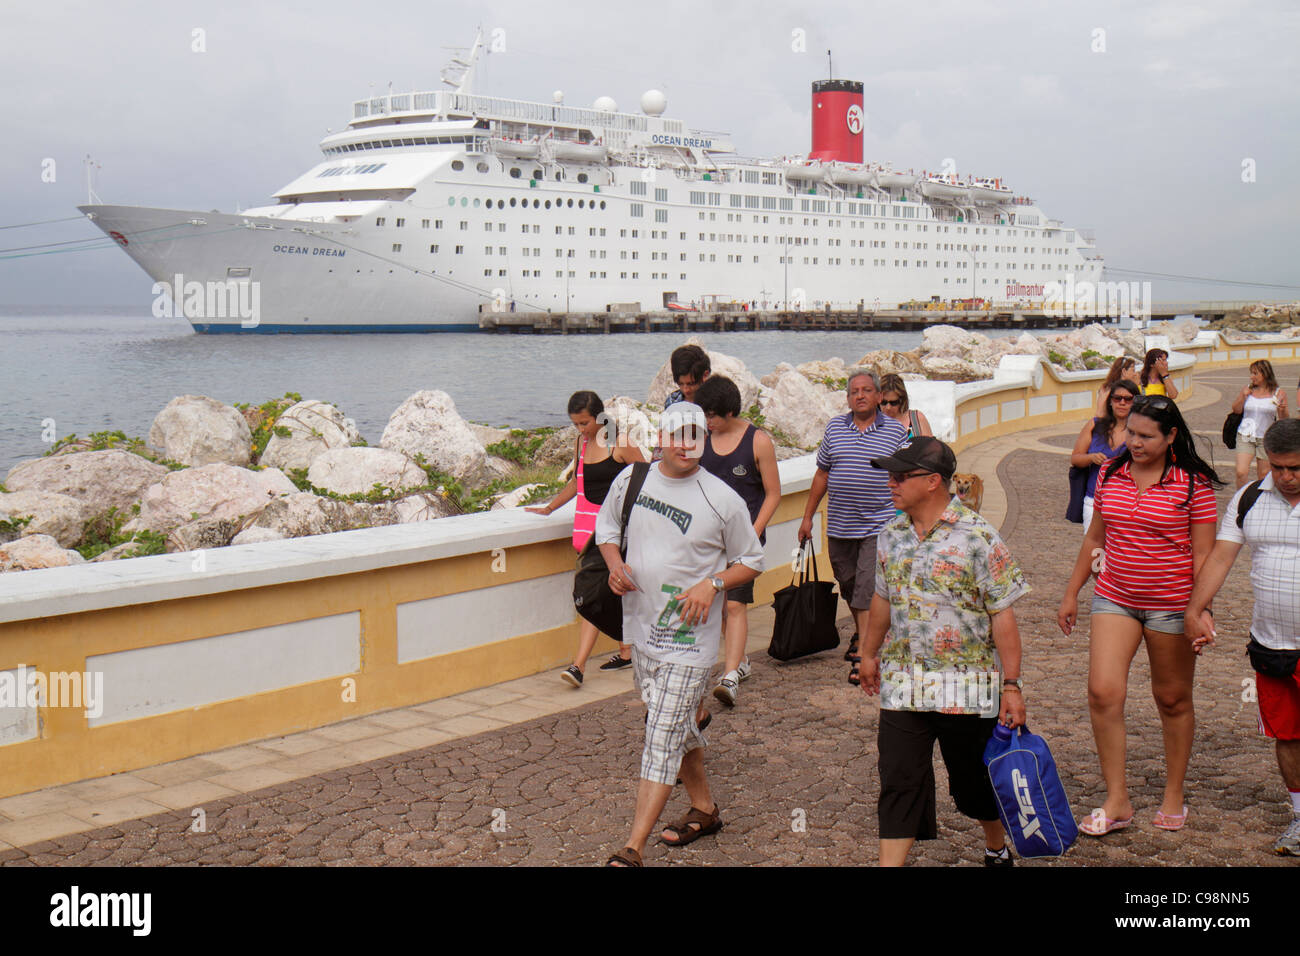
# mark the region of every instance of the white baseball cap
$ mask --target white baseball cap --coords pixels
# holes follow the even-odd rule
[[[659,417],[659,431],[671,434],[691,425],[697,426],[701,429],[707,431],[707,419],[701,407],[695,404],[687,402],[678,402],[668,407]]]

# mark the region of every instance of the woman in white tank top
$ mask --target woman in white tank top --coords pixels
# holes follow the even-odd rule
[[[1257,476],[1262,480],[1271,471],[1263,447],[1263,435],[1277,419],[1289,417],[1285,393],[1278,385],[1271,364],[1268,360],[1257,360],[1250,365],[1250,384],[1242,389],[1232,407],[1232,411],[1243,416],[1237,434],[1236,457],[1236,485],[1238,489],[1250,480],[1250,461],[1257,460]]]

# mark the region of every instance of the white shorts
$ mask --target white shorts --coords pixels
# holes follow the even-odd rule
[[[1266,460],[1266,454],[1264,450],[1262,437],[1252,438],[1244,437],[1239,434],[1237,438],[1235,452],[1239,455],[1249,454],[1252,458]]]
[[[648,709],[641,772],[642,779],[673,786],[678,778],[681,762],[686,753],[707,743],[696,724],[696,713],[707,689],[712,668],[662,662],[648,657],[634,646],[632,652],[633,670],[635,685]]]

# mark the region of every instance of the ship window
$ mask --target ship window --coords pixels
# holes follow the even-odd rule
[[[512,197],[509,201],[509,203],[511,207],[515,207],[516,205],[516,198]]]
[[[430,253],[436,254],[440,247],[436,244],[431,244],[429,249]]]
[[[482,201],[478,198],[473,199],[473,206],[476,208],[480,207]]]
[[[572,199],[571,198],[567,200],[567,206],[568,208],[572,208],[574,204]]]
[[[550,200],[549,199],[545,201],[544,206],[545,209],[550,209],[552,204]]]
[[[455,248],[455,254],[463,254],[464,249],[463,245],[456,245]]]
[[[542,178],[543,174],[541,169],[534,169],[532,174],[532,178],[536,180]]]
[[[521,170],[517,167],[512,167],[509,171],[510,178],[518,179],[521,175]]]
[[[578,202],[578,208],[584,208],[585,202],[585,200],[581,199]]]
[[[557,170],[555,174],[555,181],[561,181],[563,177],[562,172],[563,171]]]
[[[580,183],[585,183],[588,181],[588,177],[586,173],[579,173],[576,180]]]
[[[454,160],[451,164],[452,169],[456,171],[460,171],[464,169],[464,165],[463,161],[459,160]]]
[[[386,221],[385,217],[378,217],[376,220],[376,226],[381,227],[385,225]]]
[[[535,209],[539,208],[540,204],[539,200],[533,198],[532,203],[532,207]]]
[[[434,228],[439,229],[443,228],[443,220],[438,219],[434,221]]]
[[[602,211],[606,209],[606,203],[603,199],[600,203],[600,208]]]
[[[449,206],[454,206],[455,204],[455,198],[453,197],[449,197],[448,202]]]
[[[460,205],[463,207],[468,204],[468,199],[465,197],[461,197],[460,201]]]
[[[392,243],[392,252],[401,252],[402,247],[402,243]]]
[[[487,163],[481,161],[476,164],[476,168],[477,172],[481,173],[485,173],[489,172],[489,167]]]
[[[405,222],[405,218],[397,218],[396,221],[396,227],[400,228],[404,226]]]

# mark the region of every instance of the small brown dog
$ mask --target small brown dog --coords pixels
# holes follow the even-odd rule
[[[983,481],[978,475],[971,473],[954,473],[953,478],[956,497],[964,504],[972,510],[978,513],[982,505],[983,491]]]

